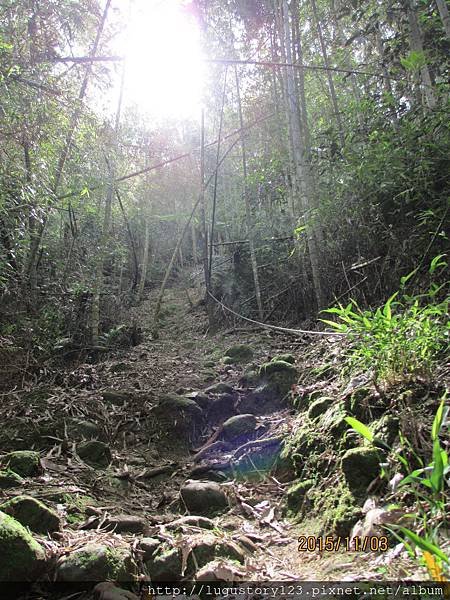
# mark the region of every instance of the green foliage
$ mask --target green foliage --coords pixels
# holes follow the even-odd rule
[[[390,381],[421,376],[429,377],[436,360],[448,346],[450,329],[448,318],[449,298],[438,301],[439,292],[443,289],[443,284],[439,286],[431,286],[426,294],[411,296],[404,294],[398,301],[399,291],[392,295],[383,306],[373,310],[362,310],[353,299],[346,307],[341,305],[322,311],[338,316],[339,322],[323,319],[321,320],[341,333],[345,333],[350,341],[349,364],[351,370],[372,372],[375,379]],[[444,264],[441,255],[432,260],[430,274]],[[403,286],[408,280],[411,274],[402,280]]]

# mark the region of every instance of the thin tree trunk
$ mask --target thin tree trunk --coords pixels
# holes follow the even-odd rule
[[[72,145],[73,137],[75,133],[82,110],[82,103],[85,96],[92,69],[93,63],[88,62],[86,68],[84,77],[79,92],[74,111],[72,115],[68,131],[58,160],[52,185],[52,191],[55,197],[61,181],[62,173]],[[26,268],[26,276],[30,283],[30,290],[36,281],[36,275],[39,247],[43,237],[48,217],[48,213],[44,215],[38,231],[37,230],[31,239]],[[108,13],[112,0],[106,0],[106,2],[90,54],[91,58],[96,56],[100,40],[106,21]]]
[[[320,272],[320,264],[318,246],[322,238],[319,225],[314,222],[317,217],[313,212],[315,208],[314,190],[310,170],[309,130],[307,124],[307,115],[305,95],[302,88],[300,96],[302,105],[300,110],[295,87],[295,75],[293,66],[287,66],[286,71],[286,76],[289,111],[291,115],[290,123],[295,165],[295,173],[301,193],[300,198],[300,209],[305,219],[310,222],[307,228],[308,247],[317,307],[319,311],[325,304],[325,297],[322,286]],[[289,16],[287,0],[282,0],[282,19],[284,43],[287,62],[292,65],[292,44],[290,35]],[[303,117],[301,121],[297,118],[300,113]]]
[[[146,280],[147,276],[147,272],[149,257],[150,236],[149,233],[149,224],[147,218],[145,221],[145,233],[143,255],[138,294],[138,300],[141,300],[143,297]]]
[[[410,45],[412,50],[421,54],[424,55],[423,40],[418,21],[413,0],[404,0],[405,2],[409,26],[410,28]],[[427,63],[425,62],[420,69],[421,82],[423,87],[423,91],[427,106],[432,109],[436,106],[436,101],[433,90],[431,78]]]
[[[337,125],[341,147],[344,147],[345,141],[342,121],[340,113],[333,79],[331,71],[329,69],[330,66],[328,56],[325,40],[323,35],[322,28],[319,18],[315,0],[310,0],[316,24],[320,44],[322,52],[324,66],[325,66],[327,70],[326,72],[331,101]]]
[[[436,0],[436,4],[441,18],[446,35],[449,40],[450,38],[450,16],[446,0]]]
[[[203,238],[203,260],[204,278],[206,291],[205,298],[208,304],[209,279],[208,281],[208,232],[206,224],[206,203],[205,188],[204,184],[205,180],[205,133],[204,110],[202,110],[201,117],[201,153],[200,176],[201,211],[201,219]]]
[[[254,233],[248,187],[247,161],[243,119],[239,80],[237,66],[235,66],[236,94],[237,92],[238,109],[240,128],[241,132],[240,135],[242,154],[242,164],[244,183],[244,190],[243,188],[244,197],[247,235],[249,240],[249,247],[251,264],[254,282],[259,318],[263,320],[263,309],[259,281],[257,263],[254,240]]]

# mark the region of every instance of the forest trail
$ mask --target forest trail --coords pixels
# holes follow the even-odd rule
[[[66,558],[92,543],[125,550],[131,553],[141,579],[150,575],[143,562],[148,550],[142,540],[166,548],[153,574],[165,580],[223,577],[227,580],[268,581],[298,581],[370,578],[366,554],[342,551],[338,553],[298,552],[298,536],[319,533],[313,520],[297,524],[285,517],[286,491],[293,481],[279,457],[280,447],[291,432],[294,413],[287,403],[256,414],[245,434],[224,440],[221,424],[231,416],[251,412],[251,388],[243,384],[244,366],[224,364],[223,358],[228,347],[246,343],[254,349],[253,363],[263,363],[275,355],[290,352],[301,362],[308,354],[308,344],[299,339],[260,330],[231,329],[210,336],[204,306],[192,307],[184,290],[173,286],[166,293],[159,340],[151,340],[151,298],[133,310],[132,318],[145,333],[141,345],[112,354],[108,359],[93,365],[84,364],[59,376],[59,386],[37,386],[27,394],[17,395],[16,413],[2,416],[11,425],[1,433],[3,448],[7,437],[16,439],[20,449],[40,450],[42,471],[39,476],[25,480],[21,493],[37,497],[63,516],[62,528],[44,543],[53,558],[48,575],[52,580]],[[220,507],[219,514],[211,515],[207,505],[212,497],[215,503],[217,489],[207,491],[200,511],[187,510],[180,493],[187,481],[208,481],[215,489],[218,481],[227,498],[227,506]],[[107,460],[99,469],[103,456],[80,458],[83,437],[104,440]],[[18,494],[16,489],[0,490],[3,501]],[[173,399],[187,399],[187,404],[173,404]],[[34,434],[25,442],[20,431]]]

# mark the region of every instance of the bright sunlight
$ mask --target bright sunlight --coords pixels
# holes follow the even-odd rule
[[[136,103],[139,109],[158,119],[167,117],[188,118],[197,117],[200,109],[202,92],[204,65],[201,52],[199,27],[189,10],[189,3],[182,0],[134,0],[130,24],[122,52],[126,56],[125,101]]]

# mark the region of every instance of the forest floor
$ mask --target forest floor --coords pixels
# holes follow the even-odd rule
[[[222,359],[228,347],[247,343],[254,351],[253,363],[261,364],[277,354],[290,353],[295,356],[298,370],[312,365],[311,343],[299,338],[240,326],[213,334],[209,332],[204,306],[192,306],[184,290],[173,286],[166,294],[159,339],[152,339],[150,315],[155,300],[151,298],[132,310],[131,318],[143,329],[144,339],[137,347],[114,351],[101,362],[64,369],[52,383],[30,386],[29,391],[11,392],[0,406],[0,417],[4,426],[0,434],[0,453],[17,449],[39,450],[41,457],[40,474],[24,480],[19,493],[38,498],[58,511],[62,519],[62,529],[48,536],[36,536],[49,555],[46,579],[53,580],[64,557],[93,542],[131,550],[142,580],[146,577],[139,541],[144,536],[163,540],[169,548],[182,548],[184,577],[190,579],[186,561],[208,536],[236,546],[237,561],[211,556],[213,575],[249,581],[350,581],[386,578],[387,567],[382,554],[357,552],[298,552],[298,536],[318,533],[315,520],[307,517],[300,523],[285,517],[285,491],[293,483],[276,474],[252,473],[258,477],[223,480],[220,484],[227,494],[229,508],[208,522],[178,519],[189,514],[180,498],[180,490],[187,480],[212,477],[220,480],[220,465],[237,456],[238,448],[215,446],[200,461],[196,453],[202,446],[215,443],[214,434],[228,415],[219,416],[213,425],[203,423],[194,436],[170,415],[162,415],[154,410],[163,394],[194,397],[210,386],[222,382],[229,385],[239,414],[239,399],[246,393],[241,384],[244,366],[224,364]],[[290,437],[296,412],[288,406],[278,407],[257,417],[257,428],[252,440]],[[90,428],[107,444],[112,453],[110,464],[101,469],[91,466],[78,455],[77,434]],[[4,501],[17,495],[17,488],[0,490],[0,499]],[[398,559],[396,575],[411,575],[411,563],[404,572]]]

